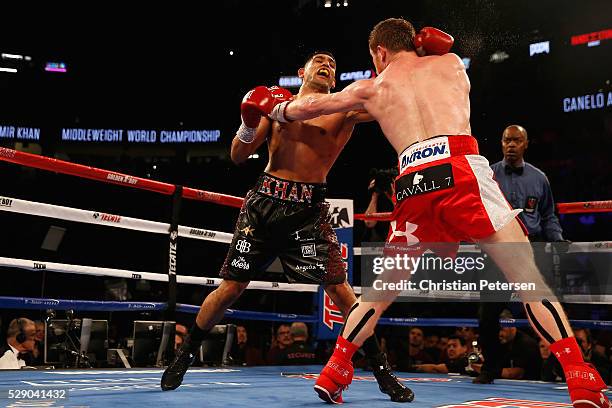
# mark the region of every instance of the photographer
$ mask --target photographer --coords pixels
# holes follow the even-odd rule
[[[368,191],[370,194],[370,201],[365,213],[367,215],[380,212],[391,212],[393,209],[394,180],[397,175],[397,169],[371,169],[370,174],[371,180],[368,187]],[[386,241],[389,228],[389,222],[385,221],[380,221],[370,220],[364,222],[365,226],[365,230],[361,242],[382,242]]]

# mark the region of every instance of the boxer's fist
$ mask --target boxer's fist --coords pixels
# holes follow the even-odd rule
[[[284,88],[282,88],[278,86],[273,86],[268,88],[272,95],[275,99],[277,104],[278,103],[283,102],[292,99],[293,96],[290,91]]]
[[[452,36],[442,31],[432,27],[424,27],[415,37],[413,42],[418,55],[443,55],[449,52],[454,42],[454,40]]]
[[[241,104],[241,114],[244,125],[251,128],[256,128],[258,125],[261,117],[270,114],[275,106],[280,103],[291,99],[292,95],[288,90],[275,86],[269,88],[264,86],[258,86],[247,93],[244,97]]]

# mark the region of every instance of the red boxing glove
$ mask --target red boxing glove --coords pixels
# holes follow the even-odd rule
[[[287,101],[293,98],[292,94],[289,90],[282,88],[278,86],[273,86],[268,88],[274,98],[276,99],[277,103]]]
[[[250,128],[255,128],[258,126],[261,116],[265,116],[271,113],[274,107],[280,103],[288,100],[292,98],[292,93],[285,89],[275,86],[268,88],[264,86],[258,86],[247,93],[244,97],[241,104],[241,114],[244,125]]]
[[[424,27],[414,38],[413,43],[419,56],[430,55],[443,55],[449,52],[454,42],[454,38],[450,35],[438,29],[431,27]]]

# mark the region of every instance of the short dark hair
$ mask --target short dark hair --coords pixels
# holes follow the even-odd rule
[[[390,18],[378,23],[372,30],[369,37],[369,48],[374,51],[378,45],[384,46],[389,50],[393,52],[402,51],[414,51],[415,49],[413,42],[415,35],[415,30],[412,24],[406,20],[401,18]]]
[[[290,324],[283,323],[279,325],[278,325],[276,329],[276,330],[277,335],[281,327],[286,327],[290,329]]]
[[[453,340],[457,340],[460,342],[461,346],[466,346],[466,342],[464,338],[456,335],[452,335],[448,337],[448,341]]]
[[[314,51],[308,55],[304,62],[304,66],[308,64],[316,55],[322,55],[320,54],[326,55],[330,57],[335,61],[337,60],[335,58],[331,51],[323,50],[316,50],[318,51]]]

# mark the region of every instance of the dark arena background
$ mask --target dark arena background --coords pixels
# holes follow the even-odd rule
[[[463,59],[470,82],[471,127],[481,153],[491,164],[502,160],[501,133],[512,123],[526,128],[530,142],[524,159],[543,171],[549,180],[569,253],[586,247],[601,252],[607,277],[612,276],[612,241],[612,1],[415,0],[411,1],[321,0],[250,1],[228,0],[196,4],[76,4],[0,5],[0,149],[0,327],[1,345],[14,318],[26,318],[40,323],[39,354],[26,361],[36,371],[0,371],[0,407],[38,398],[10,398],[10,390],[65,390],[70,399],[46,398],[54,406],[177,406],[181,405],[230,406],[264,403],[270,406],[314,406],[321,402],[312,391],[313,381],[331,352],[343,317],[315,285],[290,285],[275,264],[228,310],[217,335],[185,378],[185,386],[171,393],[159,391],[159,380],[183,335],[178,326],[190,328],[200,303],[219,283],[218,273],[225,258],[241,199],[253,187],[269,157],[265,144],[242,165],[233,164],[229,147],[240,124],[240,104],[246,92],[258,85],[280,85],[297,94],[300,83],[296,75],[306,56],[316,50],[330,50],[337,60],[335,93],[355,81],[376,76],[368,48],[368,36],[375,23],[390,17],[404,17],[418,30],[426,26],[438,27],[454,36],[453,52]],[[473,385],[474,370],[455,375],[416,373],[416,351],[439,350],[431,362],[441,364],[449,357],[443,340],[458,334],[471,354],[478,335],[478,303],[435,300],[393,304],[376,330],[398,374],[417,394],[412,407],[493,407],[571,406],[561,377],[496,380],[494,386]],[[358,214],[364,214],[371,200],[370,181],[397,168],[397,156],[376,122],[359,124],[327,177],[329,198],[353,200],[350,218],[335,214],[352,284],[361,286],[359,248],[371,237]],[[609,277],[598,301],[570,297],[564,305],[574,328],[588,335],[588,354],[609,386],[612,376],[612,284]],[[268,351],[278,343],[277,331],[299,321],[308,324],[308,345],[316,356],[308,365],[279,367]],[[355,382],[344,398],[352,406],[395,405],[380,393],[368,365],[361,360]],[[537,345],[538,337],[529,327],[520,303],[511,303],[503,315],[505,327],[516,327]],[[93,319],[90,350],[80,348],[87,319]],[[100,169],[95,177],[85,169],[66,162]],[[140,339],[138,320],[151,332]],[[174,186],[189,190],[182,199]],[[154,190],[138,188],[149,180]]]

